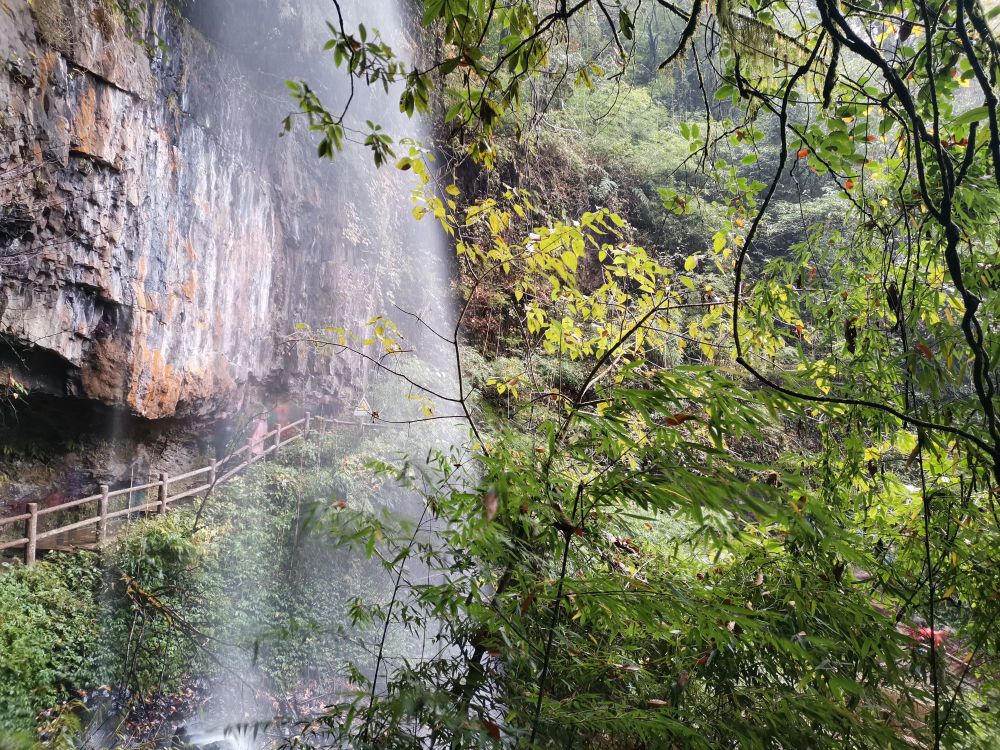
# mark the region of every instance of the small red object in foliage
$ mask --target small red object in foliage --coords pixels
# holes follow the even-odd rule
[[[682,412],[680,412],[665,418],[665,425],[669,427],[677,426],[689,420],[695,418],[693,414]]]
[[[935,647],[941,646],[945,638],[945,632],[941,630],[932,630],[929,626],[925,626],[915,629],[910,628],[909,633],[911,638],[921,644],[930,642],[932,638]]]
[[[933,630],[929,627],[922,627],[918,629],[918,631],[921,640],[928,641],[932,638],[935,646],[940,646],[944,639],[944,633],[940,630]]]

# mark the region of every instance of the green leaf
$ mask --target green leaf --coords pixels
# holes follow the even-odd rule
[[[425,7],[422,22],[424,26],[428,26],[436,20],[444,15],[446,3],[446,0],[424,0]]]
[[[622,35],[626,40],[632,40],[634,32],[633,20],[626,10],[620,8],[619,13],[619,24]]]
[[[987,119],[989,115],[988,107],[984,105],[967,111],[953,121],[953,125],[967,125],[982,120]]]
[[[577,255],[568,249],[561,254],[561,258],[564,264],[571,272],[577,271],[578,261]]]

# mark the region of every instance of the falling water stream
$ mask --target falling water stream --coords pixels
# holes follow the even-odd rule
[[[454,324],[449,295],[450,268],[443,236],[430,221],[418,222],[412,217],[410,193],[414,182],[391,167],[376,168],[368,151],[353,141],[332,162],[317,166],[313,155],[309,164],[289,164],[289,169],[323,170],[324,196],[309,196],[311,206],[319,202],[330,222],[315,222],[304,231],[318,247],[342,248],[355,242],[346,254],[353,267],[343,271],[361,282],[311,306],[311,325],[331,325],[362,329],[371,317],[384,314],[398,322],[407,347],[416,351],[422,380],[438,393],[457,393],[453,351],[430,330],[449,332]],[[192,21],[220,51],[220,56],[238,57],[246,78],[219,96],[244,98],[232,106],[252,107],[256,101],[282,102],[286,112],[295,108],[284,87],[284,79],[306,79],[331,111],[339,112],[348,99],[351,87],[347,76],[321,48],[330,35],[325,22],[337,23],[335,6],[326,0],[239,2],[232,0],[195,0],[188,9]],[[255,725],[266,724],[283,712],[265,697],[267,689],[256,669],[256,647],[276,625],[269,611],[215,612],[219,630],[233,636],[225,643],[209,643],[213,659],[225,668],[210,683],[211,695],[204,710],[186,718],[185,737],[196,747],[252,750],[269,746]],[[363,129],[366,119],[379,123],[394,139],[422,140],[421,125],[398,112],[397,95],[357,84],[351,100],[347,123]],[[363,21],[370,33],[376,30],[404,59],[410,52],[400,0],[341,0],[339,5],[348,32]],[[337,369],[358,382],[338,383],[338,391],[370,397],[385,376],[367,360]],[[393,428],[411,444],[448,446],[448,422],[430,422],[425,426]],[[298,575],[337,586],[335,571],[324,569],[332,556],[305,550],[309,557]],[[285,587],[289,583],[278,576],[239,585],[248,589],[229,593],[232,601],[259,601],[270,587]],[[420,510],[419,499],[395,491],[396,509],[414,516]],[[248,134],[257,139],[279,139],[280,117],[267,130]],[[373,565],[357,567],[361,575],[386,576],[385,572]],[[395,405],[372,403],[372,408],[391,414]],[[245,39],[266,40],[248,52],[244,47]],[[448,403],[433,405],[437,414],[447,414]],[[294,195],[284,195],[286,206],[299,205]],[[332,648],[330,640],[318,639],[316,648]],[[379,185],[376,190],[361,190],[362,182]],[[107,734],[96,736],[95,742],[111,742]],[[365,194],[377,195],[376,201],[359,198]],[[419,314],[422,323],[400,309]],[[312,137],[297,131],[291,138]],[[263,8],[260,17],[253,16],[256,7]],[[303,662],[303,674],[312,666]]]

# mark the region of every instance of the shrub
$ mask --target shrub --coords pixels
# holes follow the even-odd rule
[[[22,731],[31,727],[37,714],[77,688],[102,681],[106,650],[101,634],[98,594],[101,588],[101,575],[98,555],[81,552],[72,554],[52,555],[31,568],[19,565],[9,566],[0,576],[0,610],[5,614],[0,620],[0,733]]]
[[[140,694],[161,686],[175,686],[186,673],[190,660],[187,638],[169,622],[167,610],[189,608],[200,552],[186,532],[184,512],[132,525],[106,552],[52,553],[32,567],[9,565],[0,571],[0,669],[0,747],[13,746],[15,734],[32,730],[40,713],[86,689],[113,683]]]
[[[39,730],[39,715],[65,701],[64,709],[47,714],[46,731],[53,738],[58,732],[50,727],[80,720],[71,699],[103,684],[135,698],[178,689],[191,674],[210,678],[219,674],[219,658],[227,668],[244,667],[275,692],[287,691],[304,678],[320,683],[332,680],[347,660],[360,661],[366,656],[350,628],[352,600],[383,601],[390,592],[382,567],[328,543],[325,514],[338,512],[337,500],[345,496],[353,510],[367,511],[399,501],[365,466],[366,460],[389,450],[384,436],[327,436],[260,464],[210,498],[200,531],[193,533],[195,505],[129,525],[104,551],[49,555],[31,568],[16,564],[0,568],[0,750],[30,747],[33,730]],[[191,639],[240,647],[209,656]],[[61,727],[58,736],[73,734]]]

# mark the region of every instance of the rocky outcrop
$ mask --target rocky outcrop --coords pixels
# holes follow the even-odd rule
[[[132,30],[106,0],[0,0],[0,217],[0,369],[39,394],[98,402],[148,420],[231,411],[265,387],[332,394],[349,378],[351,364],[282,344],[296,323],[352,323],[384,310],[402,279],[385,276],[400,237],[400,215],[406,215],[406,190],[390,172],[373,176],[363,154],[321,164],[306,136],[277,137],[290,103],[282,94],[281,72],[203,35],[175,6],[153,3]],[[48,364],[41,368],[26,365],[41,358]]]

